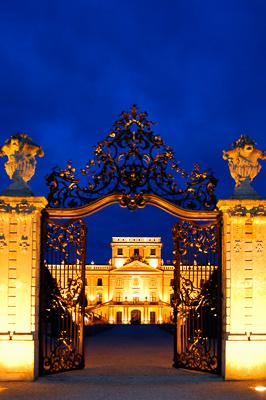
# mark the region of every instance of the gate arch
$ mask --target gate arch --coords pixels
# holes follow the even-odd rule
[[[207,241],[209,229],[214,225],[219,230],[219,213],[216,208],[216,198],[214,192],[218,180],[208,171],[201,172],[197,163],[191,173],[186,172],[175,159],[173,150],[164,143],[163,139],[152,131],[154,123],[148,120],[147,112],[139,112],[134,104],[129,112],[123,112],[113,126],[106,138],[95,147],[94,156],[78,174],[70,161],[63,169],[56,167],[46,178],[49,189],[48,204],[43,220],[44,229],[43,244],[42,271],[47,271],[51,262],[56,265],[54,260],[48,260],[47,255],[51,250],[62,265],[71,263],[65,251],[67,244],[74,249],[71,253],[73,265],[79,268],[81,281],[85,270],[85,241],[82,249],[76,250],[74,237],[84,237],[84,225],[82,219],[112,204],[117,204],[132,211],[147,205],[152,205],[178,218],[180,222],[173,227],[175,270],[172,284],[174,291],[172,305],[174,312],[175,335],[174,342],[174,366],[201,369],[215,372],[219,370],[218,364],[206,368],[204,363],[198,364],[185,363],[181,360],[190,357],[198,357],[200,339],[199,332],[191,332],[180,347],[180,338],[184,331],[180,324],[180,317],[185,318],[184,305],[188,297],[193,298],[197,292],[198,300],[204,298],[202,289],[189,277],[182,275],[182,252],[186,253],[186,248],[194,248],[193,264],[197,258],[196,252],[206,251],[201,247],[202,242],[195,247],[195,235],[191,234],[189,238],[179,234],[183,222],[190,224],[191,229],[203,237],[203,244]],[[45,354],[47,329],[43,326],[41,339],[42,369],[47,358],[56,359],[56,367],[60,362],[60,357],[67,360],[55,371],[46,369],[46,373],[70,369],[80,368],[84,366],[82,337],[83,329],[82,315],[84,308],[82,297],[85,287],[85,281],[80,288],[80,296],[74,306],[79,310],[80,326],[77,330],[78,340],[77,362],[73,361],[75,352],[73,329],[67,337],[66,324],[62,327],[58,338],[52,339],[55,349],[49,349],[49,355]],[[53,303],[56,308],[64,296],[69,299],[73,281],[67,281],[62,291],[54,290],[47,293],[47,287],[41,303],[41,315],[47,315],[48,309],[47,304]],[[219,279],[213,283],[217,303],[220,303]],[[58,272],[55,268],[52,278],[58,287],[63,283],[57,279]],[[204,358],[209,349],[205,341],[205,349],[201,351],[201,358]],[[208,229],[200,226],[203,222],[208,224]],[[73,226],[79,226],[73,235]],[[194,335],[198,335],[198,342],[194,340]],[[188,293],[187,285],[190,280],[190,288]],[[47,303],[46,297],[53,296]],[[219,243],[217,239],[216,244],[218,252]],[[46,234],[50,228],[50,237]],[[58,219],[64,223],[58,224]],[[210,301],[205,299],[205,305]]]

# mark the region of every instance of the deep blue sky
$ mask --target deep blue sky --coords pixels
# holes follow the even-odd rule
[[[45,158],[38,160],[37,173],[30,183],[35,195],[47,194],[44,177],[56,163],[63,167],[68,159],[72,159],[76,166],[83,166],[92,155],[92,146],[104,138],[120,112],[135,103],[143,110],[148,111],[150,118],[159,122],[155,129],[174,150],[182,165],[189,170],[197,160],[203,169],[211,168],[220,181],[217,191],[218,197],[227,197],[232,194],[234,183],[229,174],[226,162],[222,160],[222,149],[229,149],[232,142],[242,133],[247,133],[257,141],[259,148],[266,149],[266,1],[262,0],[175,0],[129,1],[125,0],[23,1],[1,1],[0,8],[0,49],[1,53],[0,72],[0,132],[1,144],[11,135],[17,132],[27,132],[45,150]],[[89,220],[89,259],[93,258],[97,261],[105,261],[110,255],[106,249],[112,235],[161,235],[167,241],[173,219],[168,216],[163,217],[159,211],[142,210],[133,214],[128,213],[117,206],[103,211]],[[266,162],[254,186],[266,198]],[[0,190],[4,189],[7,184],[1,158],[1,175]],[[167,245],[165,257],[170,256]]]

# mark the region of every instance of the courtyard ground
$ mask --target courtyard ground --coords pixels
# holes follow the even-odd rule
[[[42,377],[38,381],[30,383],[10,382],[0,382],[0,399],[37,400],[44,400],[48,399],[61,400],[143,400],[151,399],[158,400],[227,400],[266,399],[266,393],[255,392],[254,387],[259,384],[266,384],[266,382],[224,382],[222,378],[214,375],[175,369],[171,367],[172,359],[172,336],[156,326],[118,326],[97,335],[86,338],[86,369]]]

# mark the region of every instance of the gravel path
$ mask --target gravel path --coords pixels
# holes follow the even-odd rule
[[[229,400],[266,399],[266,393],[259,393],[254,391],[254,386],[262,382],[225,382],[219,377],[214,375],[175,369],[171,367],[172,359],[172,336],[155,326],[139,326],[119,326],[98,335],[86,339],[86,369],[79,371],[75,371],[44,377],[33,383],[0,383],[0,399],[36,400],[40,399],[69,400],[82,399],[95,400],[175,400],[179,399],[186,400]]]

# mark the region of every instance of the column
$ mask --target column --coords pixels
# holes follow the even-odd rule
[[[217,205],[222,212],[223,222],[222,262],[223,284],[223,313],[222,368],[225,379],[261,379],[266,378],[266,319],[265,315],[266,303],[266,200],[232,200],[220,200]]]
[[[158,319],[159,323],[162,323],[162,306],[159,306],[158,308],[159,312]]]
[[[41,225],[41,212],[45,207],[48,201],[43,197],[18,197],[0,196],[0,203],[0,305],[0,380],[34,380],[38,375],[39,327],[39,301],[40,269]]]
[[[112,324],[114,323],[114,318],[113,311],[114,313],[113,307],[112,305],[109,305],[109,323]]]

